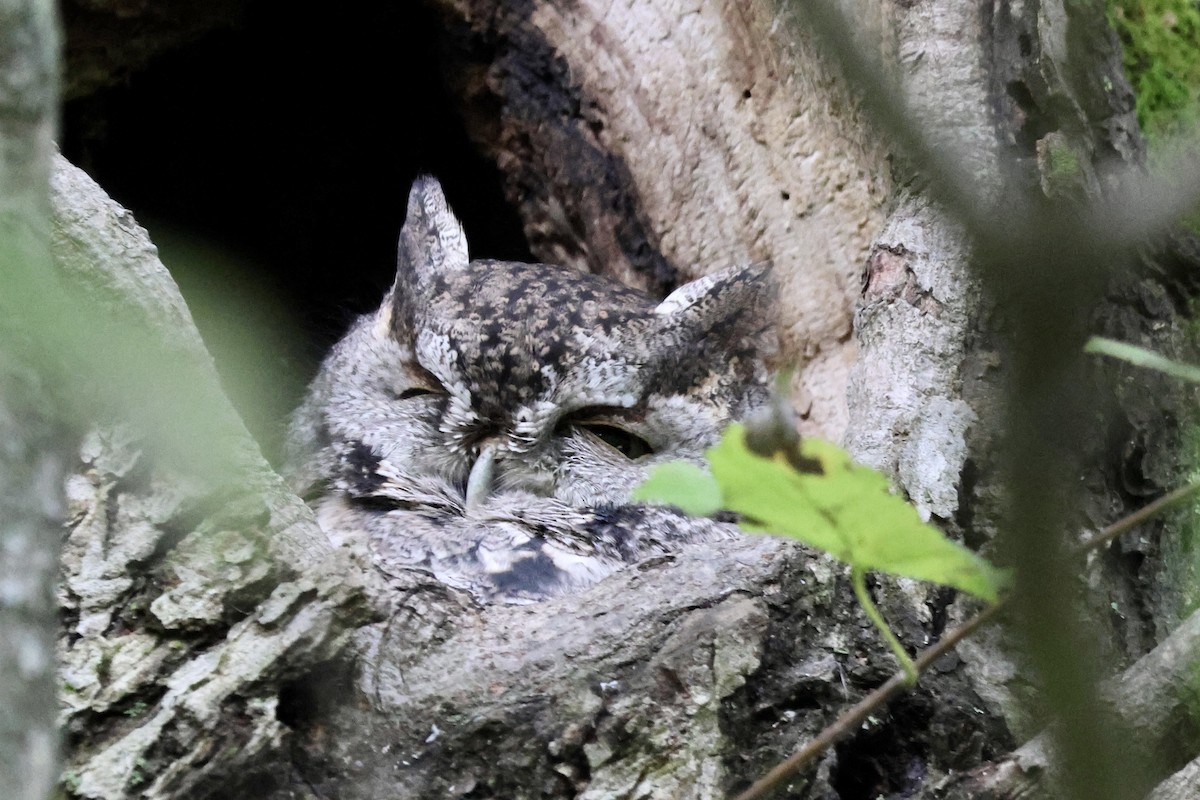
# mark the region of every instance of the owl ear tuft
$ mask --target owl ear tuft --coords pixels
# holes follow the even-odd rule
[[[462,226],[449,207],[439,182],[431,176],[421,176],[414,182],[409,196],[405,221],[399,239],[397,281],[423,283],[434,275],[466,269],[469,262],[468,247]]]
[[[421,302],[426,289],[436,276],[467,269],[469,262],[468,246],[462,226],[449,207],[439,182],[433,177],[425,175],[415,179],[408,199],[406,217],[399,236],[396,279],[381,311],[388,325],[398,337],[412,330],[413,314]]]
[[[698,279],[680,287],[673,292],[656,307],[656,313],[672,320],[672,325],[691,329],[699,333],[718,332],[730,325],[757,328],[769,323],[773,304],[773,285],[768,264],[757,264],[745,267],[727,269]]]
[[[661,335],[674,346],[670,349],[674,356],[662,365],[665,372],[660,379],[680,391],[700,383],[721,363],[741,373],[740,378],[745,383],[759,378],[759,365],[770,362],[776,355],[777,343],[775,286],[766,263],[728,269],[696,280],[677,289],[656,307]],[[679,359],[678,353],[687,353],[689,358]]]

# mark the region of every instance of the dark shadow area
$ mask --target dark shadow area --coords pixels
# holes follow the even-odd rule
[[[897,698],[887,711],[887,721],[863,726],[848,739],[836,745],[837,767],[831,781],[841,800],[870,800],[881,797],[901,798],[914,796],[926,780],[930,754],[921,734],[929,723],[929,710],[918,697]]]
[[[239,22],[161,56],[122,85],[71,101],[64,110],[62,150],[146,225],[185,294],[232,398],[269,451],[276,450],[283,420],[321,356],[356,315],[377,307],[394,274],[395,244],[411,179],[423,171],[439,176],[478,256],[529,260],[518,217],[505,205],[498,171],[473,151],[440,75],[437,19],[415,3],[382,4],[351,0],[334,11],[273,2],[249,2]]]

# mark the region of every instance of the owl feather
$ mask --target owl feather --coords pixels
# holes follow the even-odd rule
[[[631,504],[628,496],[654,465],[681,458],[702,465],[704,449],[714,444],[724,426],[766,401],[768,378],[763,356],[772,349],[774,331],[769,275],[761,265],[721,271],[683,286],[661,301],[607,279],[552,265],[469,259],[466,237],[436,180],[423,176],[412,187],[399,240],[396,280],[377,311],[358,320],[325,359],[289,429],[289,472],[298,491],[311,498],[323,528],[334,543],[364,547],[380,571],[423,570],[483,601],[528,602],[589,586],[621,567],[688,545],[737,535],[732,524],[688,518],[670,509]]]

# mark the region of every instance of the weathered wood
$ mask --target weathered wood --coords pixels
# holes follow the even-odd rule
[[[83,173],[58,158],[52,179],[54,265],[81,304],[75,324],[110,322],[107,341],[93,343],[105,374],[81,369],[73,390],[93,397],[91,431],[81,444],[76,474],[67,481],[69,531],[63,547],[59,599],[65,625],[59,645],[64,727],[71,749],[64,784],[76,797],[188,797],[226,782],[232,772],[259,764],[278,748],[286,729],[275,713],[282,684],[336,653],[347,632],[369,617],[357,574],[344,553],[333,552],[307,509],[270,470],[220,390],[214,368],[173,282],[162,266],[144,230]],[[145,395],[169,407],[168,415],[196,413],[195,419],[171,418],[188,435],[183,443],[153,436],[160,424],[136,398]],[[124,419],[105,402],[112,395],[95,381],[124,379],[116,394],[129,400]],[[142,343],[142,369],[119,369],[128,341]],[[188,400],[199,396],[203,412]],[[186,443],[191,459],[179,457]]]
[[[147,446],[156,434],[103,419],[82,448],[82,472],[68,483],[73,506],[63,589],[69,633],[62,643],[73,756],[68,786],[84,797],[451,797],[720,798],[759,775],[886,676],[894,666],[854,605],[842,568],[799,548],[762,539],[688,551],[619,573],[583,594],[533,606],[482,607],[415,572],[385,577],[362,569],[359,553],[330,551],[305,508],[268,470],[223,399],[185,310],[139,229],[80,175],[59,166],[60,268],[96,296],[138,312],[195,375],[236,467],[224,480],[199,479]],[[892,168],[847,92],[775,5],[763,2],[633,3],[437,0],[445,22],[447,69],[472,136],[500,167],[536,255],[655,290],[732,262],[771,260],[784,285],[785,361],[799,361],[798,396],[806,430],[845,437],[860,457],[883,468],[930,518],[976,545],[993,536],[1001,506],[994,442],[1001,375],[996,311],[965,267],[969,249],[961,231],[902,166],[894,189]],[[889,32],[875,48],[888,56],[909,101],[938,141],[967,154],[966,168],[988,192],[1014,162],[1040,185],[1038,118],[1068,107],[1075,116],[1051,128],[1084,156],[1081,192],[1106,187],[1106,153],[1137,160],[1137,143],[1121,91],[1102,103],[1060,80],[1059,6],[996,6],[993,13],[947,0],[895,5],[863,0],[854,6],[865,33]],[[999,759],[1031,725],[1019,696],[1022,673],[999,629],[975,640],[792,787],[796,797],[932,790],[944,775]],[[1122,415],[1090,455],[1111,460],[1114,440],[1127,448],[1123,468],[1089,467],[1082,522],[1104,523],[1175,478],[1173,432],[1151,412],[1181,406],[1179,395],[1147,382],[1120,391]],[[1117,659],[1140,657],[1174,622],[1154,573],[1127,578],[1116,551],[1092,562],[1093,606],[1129,609],[1107,632]],[[1171,275],[1115,280],[1111,305],[1097,311],[1109,331],[1186,343]],[[905,642],[919,647],[970,611],[946,592],[906,581],[880,580],[874,590]],[[1122,546],[1165,569],[1156,534]],[[1096,58],[1097,73],[1122,86],[1112,59]]]
[[[1088,265],[1046,258],[1058,242],[1050,236],[1026,252],[1027,263],[1000,275],[995,264],[1013,265],[1010,253],[984,251],[969,270],[972,250],[958,223],[978,212],[957,207],[940,211],[921,193],[903,195],[871,256],[857,331],[863,350],[851,378],[849,443],[859,456],[892,473],[903,490],[947,529],[983,543],[1032,496],[1012,489],[1012,467],[1033,474],[1055,456],[1050,440],[1078,470],[1042,478],[1044,486],[1061,487],[1046,535],[1060,538],[1064,529],[1100,526],[1172,487],[1182,477],[1171,424],[1149,423],[1148,405],[1186,415],[1189,391],[1151,375],[1132,382],[1080,366],[1081,330],[1088,329],[1174,351],[1188,350],[1185,317],[1166,298],[1182,291],[1177,277],[1159,269],[1111,269],[1120,252]],[[1111,34],[1097,5],[997,3],[984,15],[976,7],[894,6],[898,78],[922,128],[935,146],[954,153],[955,167],[970,177],[980,209],[1005,193],[1033,189],[1061,203],[1119,196],[1129,168],[1143,159],[1132,103]],[[1071,581],[1041,578],[1042,600],[1027,611],[1023,632],[1038,624],[1048,640],[1085,641],[1112,660],[1079,670],[1109,673],[1145,653],[1178,619],[1180,583],[1167,580],[1159,549],[1164,524],[1156,521],[1150,530],[1075,568],[1087,575],[1089,615],[1075,614]],[[958,648],[973,687],[1014,734],[1032,734],[1027,683],[1037,659],[997,631]],[[1075,768],[1076,790],[1090,780],[1117,796],[1154,780],[1155,768],[1111,782],[1103,770],[1139,762],[1131,751],[1106,749],[1092,724],[1084,735],[1077,718],[1056,729]],[[1024,369],[1043,352],[1056,354],[1055,380],[1023,386],[1013,383],[1037,372]],[[1000,216],[989,227],[976,226],[970,233],[987,248],[1003,244],[1022,253],[1020,239],[1003,242]],[[1016,429],[1042,427],[1036,446],[1013,452]],[[1150,562],[1145,573],[1120,570],[1126,547]],[[1136,462],[1110,468],[1114,441]],[[979,770],[1010,774],[1025,755]],[[1038,314],[1046,323],[1041,341],[1027,335]],[[1022,225],[1020,201],[1011,207],[1010,230]],[[1156,608],[1138,619],[1109,609]],[[1130,297],[1154,298],[1130,314]],[[1153,456],[1135,442],[1154,436]],[[1067,274],[1078,277],[1074,285],[1054,281]],[[1107,297],[1095,288],[1107,279]],[[1121,485],[1130,474],[1137,489]],[[1025,585],[1017,599],[1033,596]]]
[[[656,290],[732,264],[770,261],[781,281],[784,362],[799,367],[796,384],[805,430],[839,439],[846,424],[845,380],[856,353],[850,325],[864,257],[881,220],[890,179],[884,153],[867,135],[844,89],[787,24],[788,11],[764,0],[642,3],[438,0],[446,21],[447,75],[462,101],[468,132],[505,173],[507,197],[522,216],[530,246],[539,258],[617,277],[626,283]]]

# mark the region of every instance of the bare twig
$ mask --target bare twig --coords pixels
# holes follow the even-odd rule
[[[1195,495],[1200,492],[1200,480],[1174,490],[1105,528],[1095,535],[1078,545],[1075,552],[1081,554],[1109,543],[1118,537],[1145,521]]]
[[[844,713],[786,760],[779,764],[735,798],[735,800],[755,800],[762,798],[794,774],[807,766],[832,745],[859,726],[870,714],[913,685],[907,672],[902,669]],[[1200,481],[1177,489],[1116,521],[1075,549],[1076,555],[1100,547],[1155,516],[1200,492]],[[962,640],[993,620],[1007,603],[1002,599],[977,614],[944,636],[939,642],[922,652],[913,662],[917,674],[921,674],[938,659],[954,648]]]
[[[902,670],[841,715],[803,747],[737,796],[735,800],[754,800],[762,798],[795,773],[805,767],[837,741],[855,729],[873,712],[910,686],[907,673]],[[914,661],[916,672],[921,673],[965,638],[993,619],[1004,606],[1003,600],[985,609],[946,635],[936,644],[922,652]]]
[[[1080,625],[1069,577],[1075,572],[1061,533],[1068,524],[1079,459],[1090,433],[1081,422],[1096,413],[1096,397],[1082,388],[1082,347],[1088,333],[1086,312],[1100,300],[1108,283],[1146,237],[1168,229],[1200,196],[1200,162],[1182,161],[1162,179],[1145,176],[1138,167],[1108,173],[1119,190],[1086,205],[1058,204],[1003,178],[1004,168],[968,172],[972,154],[941,141],[921,125],[872,49],[857,41],[851,24],[831,0],[809,0],[795,5],[828,57],[860,94],[864,114],[910,159],[929,196],[962,226],[972,248],[972,272],[1005,318],[1005,437],[1000,451],[1006,489],[1017,501],[1008,508],[998,545],[1016,571],[1016,589],[1008,596],[1029,664],[1036,674],[1048,713],[1063,721],[1054,734],[1063,766],[1065,796],[1092,799],[1134,797],[1145,793],[1143,767],[1123,744],[1120,724],[1105,713],[1096,691],[1101,660],[1093,655],[1094,633]],[[1099,5],[1084,3],[1065,8],[1068,52],[1084,53],[1102,20]]]

